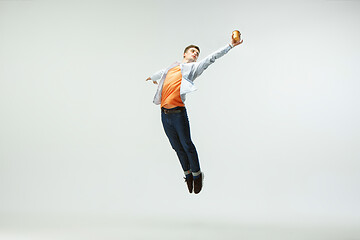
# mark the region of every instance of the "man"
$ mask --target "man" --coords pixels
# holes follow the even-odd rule
[[[176,152],[185,175],[185,180],[190,193],[198,194],[202,188],[204,175],[201,171],[197,151],[191,139],[189,123],[186,109],[184,104],[186,94],[196,90],[193,81],[202,74],[203,71],[217,59],[221,57],[234,47],[242,43],[244,40],[238,41],[231,37],[231,43],[220,49],[199,62],[196,62],[200,52],[199,47],[194,45],[187,46],[184,51],[182,63],[176,62],[167,68],[159,71],[145,80],[152,80],[154,84],[158,84],[158,88],[153,101],[157,105],[161,104],[161,116],[163,127],[172,147]]]

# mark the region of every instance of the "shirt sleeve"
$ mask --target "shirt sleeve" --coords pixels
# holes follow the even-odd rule
[[[150,77],[152,81],[153,80],[154,81],[158,81],[161,77],[165,71],[165,69],[163,69],[155,73]]]
[[[229,52],[229,50],[233,47],[229,44],[219,49],[202,60],[201,61],[194,64],[193,73],[193,79],[191,80],[194,80],[202,74],[205,69],[213,63],[215,62],[215,60],[221,57],[227,53]]]

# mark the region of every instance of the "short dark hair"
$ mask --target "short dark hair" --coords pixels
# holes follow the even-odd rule
[[[200,54],[200,48],[198,46],[194,45],[190,45],[185,48],[184,52],[185,54],[187,50],[191,48],[196,48],[199,52]]]

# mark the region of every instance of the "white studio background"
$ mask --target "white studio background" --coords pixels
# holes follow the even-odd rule
[[[360,53],[360,1],[214,1],[68,1],[0,0],[0,216],[119,216],[173,218],[200,218],[246,222],[337,222],[359,224],[360,210],[360,123],[359,71]],[[201,47],[200,59],[228,43],[233,29],[241,30],[244,42],[208,68],[195,82],[199,90],[187,96],[187,103],[193,140],[199,153],[202,169],[205,173],[204,190],[198,195],[188,194],[177,158],[162,129],[159,108],[151,102],[157,86],[145,81],[148,76],[181,58],[183,49],[191,43]]]

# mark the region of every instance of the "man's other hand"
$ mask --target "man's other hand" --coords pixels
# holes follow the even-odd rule
[[[148,77],[146,80],[146,81],[151,80],[151,77]],[[154,84],[159,84],[155,81],[153,81]]]

